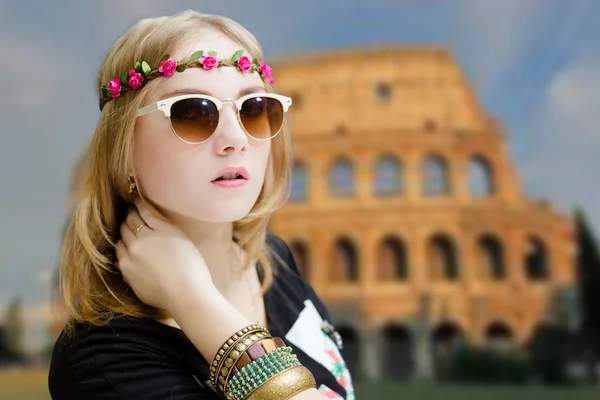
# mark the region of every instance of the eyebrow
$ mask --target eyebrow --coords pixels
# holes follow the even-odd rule
[[[162,100],[166,98],[172,97],[176,95],[191,94],[201,94],[214,97],[218,97],[208,91],[200,89],[188,88],[181,88],[183,89],[178,89],[167,93],[162,95],[159,100]],[[238,93],[238,97],[241,97],[247,94],[255,93],[260,92],[264,92],[267,90],[262,86],[253,86],[247,88],[241,89]]]

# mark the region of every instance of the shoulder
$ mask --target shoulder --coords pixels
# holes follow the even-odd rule
[[[190,399],[194,398],[207,399],[216,399],[203,378],[205,372],[201,367],[205,362],[182,332],[154,321],[122,318],[115,320],[104,326],[94,327],[78,325],[72,335],[68,336],[63,332],[56,342],[51,362],[48,380],[49,389],[53,399],[85,398],[90,399]]]

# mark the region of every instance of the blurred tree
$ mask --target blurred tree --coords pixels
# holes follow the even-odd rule
[[[5,344],[7,357],[14,360],[19,360],[23,358],[24,354],[23,344],[24,334],[24,323],[22,315],[22,302],[21,298],[17,296],[12,300],[7,309],[7,312],[5,320]]]
[[[572,348],[576,338],[573,333],[569,331],[567,327],[561,324],[557,321],[553,321],[539,325],[533,334],[529,345],[531,369],[534,379],[545,384],[559,385],[571,383],[568,373],[568,364],[572,356]]]
[[[529,379],[530,362],[527,354],[519,349],[499,352],[497,350],[472,346],[464,342],[457,345],[444,357],[436,359],[436,376],[442,382],[468,383],[475,384],[509,384],[514,385],[527,383]]]
[[[585,213],[581,210],[577,210],[575,214],[578,252],[577,253],[577,267],[580,302],[581,306],[581,322],[582,334],[590,349],[591,357],[589,356],[590,366],[593,370],[594,365],[600,357],[600,254],[598,248],[598,243],[586,218]]]

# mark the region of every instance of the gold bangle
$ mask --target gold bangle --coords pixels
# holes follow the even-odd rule
[[[242,337],[224,353],[217,369],[217,373],[215,380],[217,383],[216,389],[219,394],[224,394],[228,382],[231,376],[231,373],[240,358],[253,344],[262,340],[271,338],[270,333],[263,331],[253,332],[251,331]]]
[[[245,400],[269,400],[278,399],[285,400],[289,399],[297,394],[309,389],[316,387],[316,382],[311,372],[305,366],[299,365],[284,371],[261,385],[248,395]]]
[[[224,349],[223,353],[220,352],[215,358],[219,364],[215,367],[216,371],[213,371],[214,363],[211,369],[212,379],[214,379],[214,383],[215,389],[223,391],[226,384],[225,378],[229,376],[231,371],[239,358],[244,353],[248,346],[245,344],[249,341],[253,343],[263,338],[270,338],[271,336],[268,331],[251,329],[246,333],[240,336]]]
[[[263,332],[269,334],[265,327],[258,325],[250,325],[235,333],[223,344],[215,356],[211,364],[209,375],[210,380],[213,387],[217,388],[217,372],[220,372],[223,363],[225,359],[224,355],[232,351],[237,344],[246,336],[249,334],[257,332]]]

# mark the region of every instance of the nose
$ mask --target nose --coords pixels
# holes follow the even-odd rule
[[[242,154],[245,152],[248,145],[248,136],[243,129],[239,121],[236,107],[233,101],[224,101],[223,107],[220,111],[219,123],[214,138],[215,151],[221,155],[225,155],[238,152]]]

